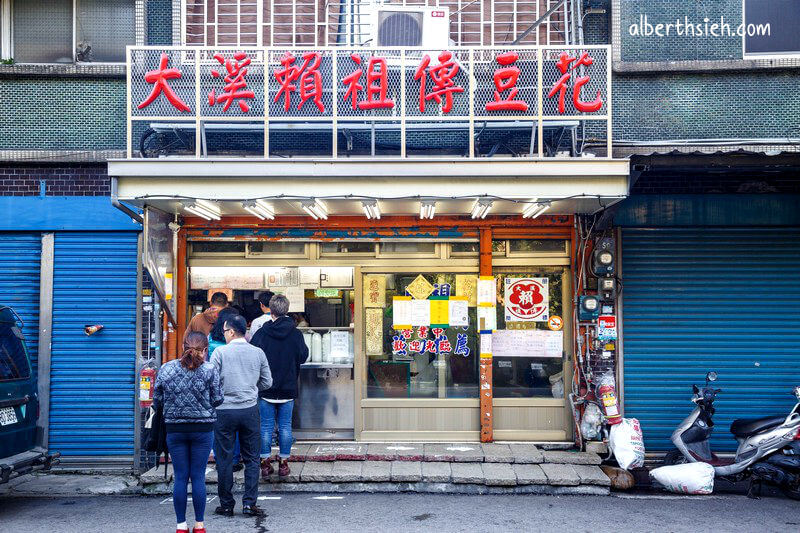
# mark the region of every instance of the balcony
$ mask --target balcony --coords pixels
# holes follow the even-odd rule
[[[474,159],[494,157],[515,157],[535,159],[592,157],[611,158],[611,70],[609,46],[521,46],[457,47],[435,51],[405,48],[156,47],[128,47],[127,158],[201,159],[238,158],[272,160],[291,158],[316,159],[376,158],[399,159]],[[591,151],[583,149],[586,138],[594,138]]]

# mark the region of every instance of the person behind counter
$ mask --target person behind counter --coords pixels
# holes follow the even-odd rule
[[[244,317],[237,315],[229,318],[224,325],[224,332],[227,344],[216,349],[211,359],[212,363],[219,371],[225,401],[217,409],[217,422],[215,426],[215,451],[220,505],[215,510],[215,514],[232,517],[235,501],[232,494],[233,482],[232,458],[234,442],[238,435],[245,472],[244,478],[243,514],[256,517],[264,516],[263,510],[257,506],[259,469],[258,460],[261,438],[259,430],[260,420],[257,391],[267,389],[273,384],[270,369],[265,353],[261,349],[248,343],[244,338],[247,328]]]
[[[165,363],[159,370],[155,385],[153,404],[155,408],[162,406],[166,425],[166,439],[174,470],[173,502],[177,521],[177,533],[188,532],[186,521],[187,489],[189,478],[192,483],[192,500],[195,516],[194,533],[205,533],[204,518],[206,498],[205,471],[212,443],[213,427],[217,418],[215,408],[223,402],[223,398],[218,370],[211,364],[206,362],[208,343],[205,336],[198,332],[190,332],[184,344],[181,359]]]
[[[228,299],[225,293],[221,292],[216,292],[212,294],[210,302],[210,307],[203,312],[196,315],[190,320],[185,333],[183,341],[185,342],[189,333],[194,331],[199,332],[206,336],[209,335],[218,317],[218,313],[223,309],[228,307]]]
[[[252,344],[262,349],[267,355],[273,378],[272,388],[261,392],[259,402],[261,417],[261,477],[268,478],[274,471],[272,461],[279,461],[279,476],[288,476],[290,472],[288,461],[293,440],[292,433],[292,413],[295,399],[298,392],[298,378],[300,371],[300,365],[306,361],[309,353],[301,332],[297,328],[295,320],[287,315],[289,307],[289,300],[284,295],[275,295],[269,304],[274,319],[262,327],[251,340]],[[277,458],[270,457],[273,431],[277,420],[278,429],[279,453]]]
[[[272,320],[269,304],[271,299],[274,295],[274,293],[270,291],[264,291],[259,294],[258,300],[262,314],[262,315],[252,320],[249,332],[249,336],[251,339],[260,328],[266,323]]]

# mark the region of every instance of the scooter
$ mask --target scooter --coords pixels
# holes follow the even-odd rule
[[[716,476],[734,481],[751,480],[748,496],[755,497],[755,486],[765,482],[778,486],[791,498],[800,500],[800,387],[795,387],[793,392],[799,401],[787,416],[776,416],[754,419],[737,419],[731,424],[730,431],[740,444],[733,459],[722,459],[712,452],[709,442],[713,429],[714,400],[721,391],[710,386],[717,378],[716,372],[708,372],[703,389],[693,385],[692,401],[697,406],[672,434],[671,440],[677,448],[668,453],[663,461],[665,465],[693,462],[706,462],[714,467]]]

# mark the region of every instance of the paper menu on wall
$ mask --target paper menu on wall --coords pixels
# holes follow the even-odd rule
[[[563,331],[531,330],[497,330],[493,334],[494,357],[527,357],[550,358],[561,358],[563,350]]]
[[[480,355],[493,355],[493,338],[491,333],[481,333],[480,336]]]
[[[468,309],[469,305],[469,301],[467,297],[451,297],[449,301],[449,323],[450,327],[454,327],[469,326],[469,314]]]
[[[316,289],[320,287],[320,267],[299,267],[299,283],[302,288],[307,289]]]
[[[393,325],[393,329],[398,330],[404,330],[411,329],[412,325],[412,318],[411,297],[401,296],[395,296],[393,299],[392,315]]]
[[[321,267],[320,278],[320,287],[349,288],[353,287],[353,267]]]
[[[295,287],[299,285],[299,271],[298,267],[282,267],[268,270],[266,274],[267,287]]]
[[[430,326],[431,322],[431,302],[428,300],[411,299],[411,326]]]
[[[331,352],[331,357],[347,357],[349,354],[349,331],[330,330]]]
[[[289,301],[289,312],[305,312],[305,296],[304,289],[298,286],[293,287],[287,287],[282,290]]]
[[[479,331],[494,330],[497,328],[496,308],[492,306],[477,306],[477,319]]]
[[[493,276],[481,276],[477,282],[477,305],[496,305],[496,283]]]

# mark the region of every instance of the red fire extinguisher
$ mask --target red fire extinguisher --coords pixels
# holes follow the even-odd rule
[[[140,406],[143,408],[147,408],[151,406],[153,399],[154,387],[157,373],[155,367],[148,365],[143,367],[140,373],[140,381],[139,396]]]
[[[601,376],[597,393],[600,398],[608,424],[613,425],[622,422],[622,417],[619,411],[618,401],[616,392],[614,376],[610,371]]]

